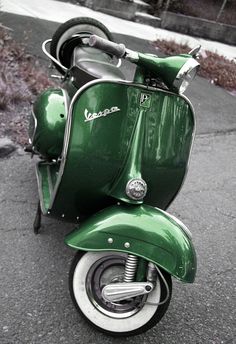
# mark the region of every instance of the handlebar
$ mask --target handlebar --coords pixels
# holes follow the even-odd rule
[[[89,46],[100,49],[117,57],[118,58],[124,57],[126,53],[126,49],[124,44],[118,44],[102,38],[98,36],[95,35],[91,35],[89,41]]]

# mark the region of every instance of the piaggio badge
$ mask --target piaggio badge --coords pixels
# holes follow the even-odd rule
[[[151,94],[145,93],[141,93],[140,102],[140,106],[144,107],[149,108],[151,104]]]

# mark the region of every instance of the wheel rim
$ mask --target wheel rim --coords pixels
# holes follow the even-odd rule
[[[105,300],[102,295],[102,290],[104,286],[110,283],[121,282],[123,281],[123,277],[125,262],[125,258],[120,257],[116,255],[110,255],[100,259],[93,264],[90,269],[87,276],[86,281],[86,287],[87,293],[91,303],[102,313],[108,316],[119,319],[123,318],[127,318],[133,315],[141,310],[147,297],[146,296],[142,296],[119,302],[110,302]]]

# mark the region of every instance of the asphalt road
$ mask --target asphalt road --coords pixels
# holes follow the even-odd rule
[[[188,176],[183,188],[177,198],[168,210],[179,218],[191,229],[198,257],[198,271],[196,281],[193,285],[187,285],[174,281],[172,302],[166,315],[158,325],[143,335],[125,339],[114,339],[99,333],[86,324],[74,308],[70,299],[67,283],[68,271],[74,252],[63,244],[64,235],[74,227],[49,218],[44,218],[41,234],[36,237],[31,230],[37,203],[37,189],[33,161],[21,151],[9,158],[0,160],[0,278],[0,344],[7,344],[70,344],[75,343],[106,344],[133,343],[188,344],[229,344],[236,343],[235,324],[235,264],[236,195],[235,191],[236,183],[236,129],[235,98],[223,90],[211,85],[205,80],[198,78],[191,88],[188,94],[196,107],[198,124],[197,133]],[[51,36],[58,24],[5,14],[1,14],[0,21],[4,24],[13,28],[15,38],[22,42],[22,29],[26,30],[28,36],[27,50],[39,56],[41,63],[45,63],[39,50],[40,41]],[[154,51],[149,43],[124,36],[120,36],[116,39],[123,42],[132,49]],[[130,72],[130,66],[124,70]]]

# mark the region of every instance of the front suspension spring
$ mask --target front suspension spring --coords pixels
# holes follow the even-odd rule
[[[124,278],[124,282],[129,283],[134,281],[134,279],[136,272],[137,268],[138,258],[137,256],[131,255],[129,254],[126,261],[125,267]]]

